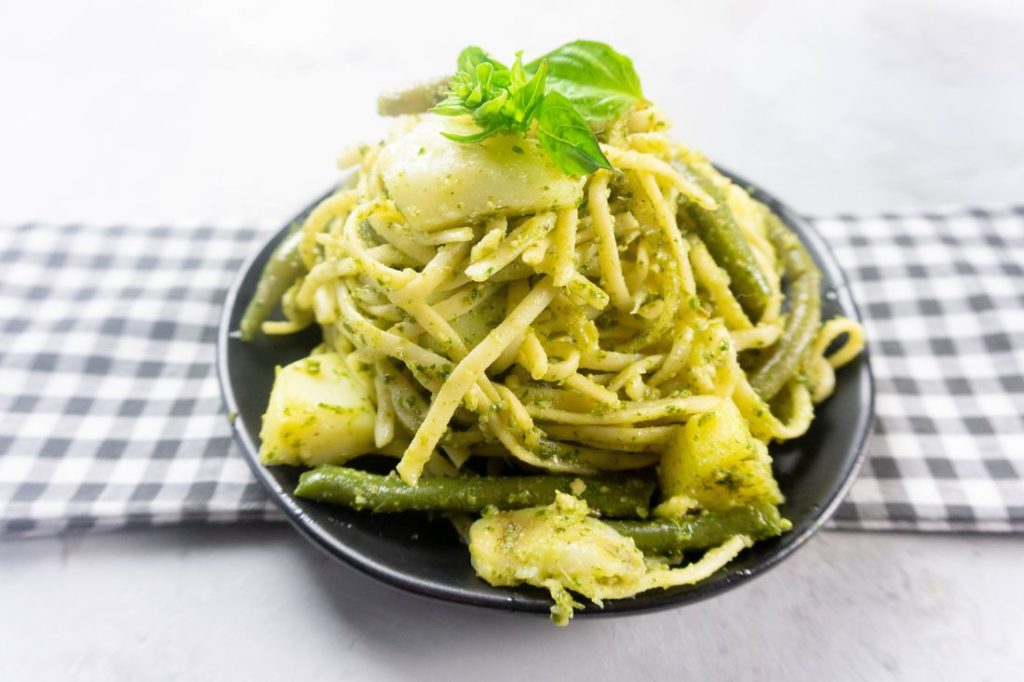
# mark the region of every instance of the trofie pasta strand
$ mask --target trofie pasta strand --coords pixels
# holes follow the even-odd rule
[[[380,512],[410,508],[479,513],[464,524],[476,573],[496,586],[528,582],[551,591],[560,623],[578,606],[567,590],[598,600],[701,580],[755,541],[788,530],[766,445],[802,436],[814,421],[814,407],[836,389],[836,369],[856,358],[864,346],[863,328],[849,319],[821,320],[819,271],[799,240],[777,217],[698,154],[671,140],[665,115],[639,94],[639,79],[620,82],[614,111],[594,115],[593,104],[544,87],[533,65],[509,71],[475,47],[467,49],[439,112],[402,116],[387,140],[342,155],[351,179],[313,209],[274,254],[242,324],[243,336],[292,333],[318,323],[324,341],[309,357],[280,369],[261,432],[261,455],[268,464],[345,465],[302,489],[307,496]],[[579,40],[555,51],[550,70],[579,58],[588,65],[614,63],[608,74],[631,73],[632,65],[607,45]],[[627,475],[657,487],[654,503],[608,505],[600,480],[625,481]],[[535,479],[546,480],[542,507],[537,494],[501,494],[502,511],[485,511],[471,490],[513,491]],[[398,463],[388,477],[349,474],[350,463],[363,455],[382,455]],[[573,547],[584,547],[616,583],[571,573]],[[673,569],[658,548],[711,550],[685,569]],[[598,519],[586,503],[598,499],[624,521]],[[528,82],[538,108],[508,113],[523,105]],[[551,116],[581,116],[563,125],[552,135]],[[268,319],[278,300],[285,319]],[[553,569],[549,557],[568,557]]]

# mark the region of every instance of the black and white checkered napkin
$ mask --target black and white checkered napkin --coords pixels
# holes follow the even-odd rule
[[[27,225],[0,229],[0,537],[98,527],[281,518],[256,483],[231,438],[215,378],[215,338],[222,302],[238,267],[263,235],[252,229],[106,227]],[[872,218],[846,216],[815,220],[846,270],[865,315],[878,387],[876,432],[869,445],[870,458],[832,525],[847,528],[1024,532],[1024,207],[994,211],[966,210]]]
[[[865,467],[832,524],[847,528],[1004,532],[1024,532],[1024,206],[995,211],[964,209],[869,218],[849,216],[813,220],[846,271],[863,314],[877,385],[876,424]]]

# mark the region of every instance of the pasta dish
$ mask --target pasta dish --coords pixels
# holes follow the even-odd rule
[[[767,444],[800,437],[835,386],[835,369],[857,356],[865,342],[859,324],[844,318],[821,320],[819,268],[782,220],[698,153],[673,140],[666,114],[644,98],[631,61],[601,42],[575,41],[525,65],[520,56],[508,67],[476,47],[462,51],[455,76],[382,103],[395,120],[387,140],[343,152],[338,164],[350,177],[295,226],[271,258],[241,327],[243,338],[296,332],[318,324],[324,341],[306,358],[279,369],[260,434],[263,463],[308,467],[295,494],[372,513],[426,510],[447,517],[461,533],[478,576],[494,586],[530,584],[551,592],[553,620],[565,624],[583,596],[595,603],[703,580],[756,541],[783,533],[791,526],[778,512],[784,498],[773,475]],[[390,458],[389,472],[360,465],[369,454]]]

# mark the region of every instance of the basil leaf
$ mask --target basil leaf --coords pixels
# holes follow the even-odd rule
[[[458,96],[450,95],[429,110],[433,113],[446,116],[454,116],[472,113],[472,110],[466,107],[464,100]]]
[[[577,111],[569,100],[557,91],[550,91],[544,97],[537,116],[538,123],[536,132],[538,141],[563,172],[568,175],[580,175],[590,173],[600,168],[613,169],[601,150],[595,135],[587,122]]]
[[[492,136],[502,129],[498,126],[493,125],[472,134],[463,135],[447,132],[440,133],[445,137],[458,143],[473,143],[482,141]]]
[[[478,46],[469,46],[461,51],[457,60],[457,65],[460,72],[473,72],[480,63],[487,63],[498,70],[507,71],[507,67],[494,59]]]
[[[531,77],[526,74],[519,53],[511,70],[477,47],[468,47],[460,53],[458,61],[459,69],[450,81],[447,98],[432,109],[433,113],[449,116],[470,114],[481,130],[475,135],[447,135],[451,139],[462,142],[480,141],[499,131],[526,133],[536,110],[543,98],[546,69],[541,68]]]
[[[547,89],[565,95],[580,114],[588,120],[603,121],[614,118],[622,114],[643,97],[639,79],[631,60],[604,43],[594,41],[578,40],[562,46],[526,66],[527,73],[533,73],[540,69],[543,62],[547,62]]]
[[[450,80],[446,99],[431,110],[435,113],[448,116],[469,115],[478,128],[465,134],[443,133],[447,138],[464,143],[478,142],[498,133],[528,135],[535,123],[537,138],[548,155],[564,173],[571,175],[587,174],[601,168],[612,169],[587,121],[607,120],[623,113],[642,97],[639,81],[630,60],[607,45],[592,41],[577,41],[567,44],[525,67],[519,52],[510,68],[492,58],[479,47],[469,46],[459,54],[457,71]]]
[[[528,79],[518,54],[512,70],[513,84],[512,106],[514,119],[526,130],[530,122],[536,114],[537,109],[542,103],[544,96],[547,68],[544,64]]]

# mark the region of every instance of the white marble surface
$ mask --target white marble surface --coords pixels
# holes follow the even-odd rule
[[[371,103],[379,88],[448,69],[458,48],[475,41],[505,56],[520,46],[532,53],[578,36],[606,39],[635,58],[648,94],[672,113],[679,136],[767,186],[806,212],[858,211],[961,202],[1024,202],[1024,6],[1017,2],[895,2],[891,1],[658,3],[587,2],[462,3],[368,3],[347,10],[341,3],[203,3],[191,0],[157,5],[134,2],[0,2],[0,225],[22,221],[278,223],[333,180],[333,153],[356,137],[380,134]],[[1016,680],[1024,663],[1024,595],[1019,587],[1024,548],[1020,538],[824,533],[773,573],[710,603],[642,617],[580,621],[559,632],[541,620],[445,605],[393,592],[326,560],[283,526],[164,530],[0,543],[0,680],[285,679],[683,679]]]

